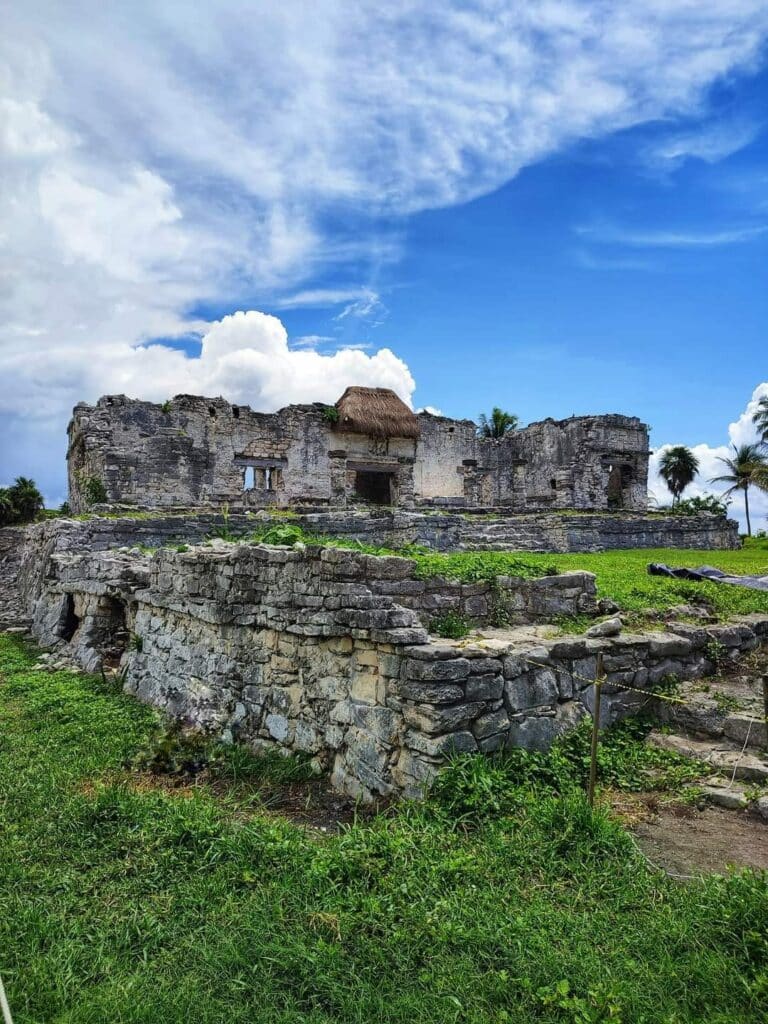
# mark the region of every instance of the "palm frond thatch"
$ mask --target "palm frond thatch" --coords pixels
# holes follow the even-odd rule
[[[396,437],[407,438],[418,438],[420,434],[419,422],[413,411],[390,389],[353,386],[347,388],[336,404],[339,415],[334,429],[380,438]]]

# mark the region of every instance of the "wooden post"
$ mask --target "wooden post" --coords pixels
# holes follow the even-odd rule
[[[598,653],[597,658],[593,705],[593,721],[590,758],[590,771],[588,793],[588,801],[591,808],[594,804],[594,797],[596,781],[598,742],[600,724],[601,690],[604,679],[603,662],[603,655]]]

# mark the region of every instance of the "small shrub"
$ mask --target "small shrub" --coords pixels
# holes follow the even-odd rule
[[[678,503],[665,510],[668,514],[679,516],[691,516],[706,513],[722,516],[727,515],[729,503],[713,495],[703,495],[680,500]]]
[[[287,523],[283,523],[271,527],[260,537],[260,542],[267,544],[291,547],[298,543],[304,541],[304,533],[298,525]]]
[[[170,413],[172,406],[171,400],[167,400],[162,403],[161,408],[162,413],[166,415]]]
[[[106,503],[108,499],[107,491],[103,481],[94,474],[85,478],[81,481],[81,485],[86,504],[89,506]]]
[[[334,406],[327,405],[323,409],[322,413],[325,420],[330,424],[336,424],[339,420],[339,410]]]
[[[440,637],[452,639],[460,639],[468,635],[470,631],[470,624],[463,616],[452,610],[448,610],[436,616],[430,621],[430,631]]]
[[[720,667],[727,657],[727,648],[722,642],[713,637],[707,641],[704,647],[704,653],[706,658],[713,663],[716,669]]]

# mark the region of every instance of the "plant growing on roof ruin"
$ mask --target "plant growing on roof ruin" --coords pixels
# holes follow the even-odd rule
[[[92,475],[81,477],[81,486],[83,495],[88,506],[105,503],[108,499],[107,491],[103,481],[97,476]]]
[[[503,410],[499,407],[493,407],[490,417],[480,413],[477,432],[480,437],[486,438],[499,439],[504,437],[518,428],[519,424],[518,416]]]
[[[334,405],[327,405],[323,407],[322,414],[324,419],[331,424],[336,424],[339,420],[339,410]]]

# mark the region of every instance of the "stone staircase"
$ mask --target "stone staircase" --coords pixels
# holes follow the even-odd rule
[[[761,673],[755,672],[684,682],[673,694],[686,703],[656,702],[655,713],[664,725],[649,735],[648,743],[700,761],[712,771],[702,787],[705,796],[712,802],[728,808],[745,808],[752,799],[761,815],[768,817],[768,751]]]
[[[556,535],[559,531],[560,523],[556,517],[551,516],[544,520],[540,517],[528,516],[509,517],[488,519],[480,517],[468,517],[459,530],[459,542],[462,550],[486,550],[516,552],[520,551],[543,552],[558,550],[567,550],[564,535],[559,544]]]

